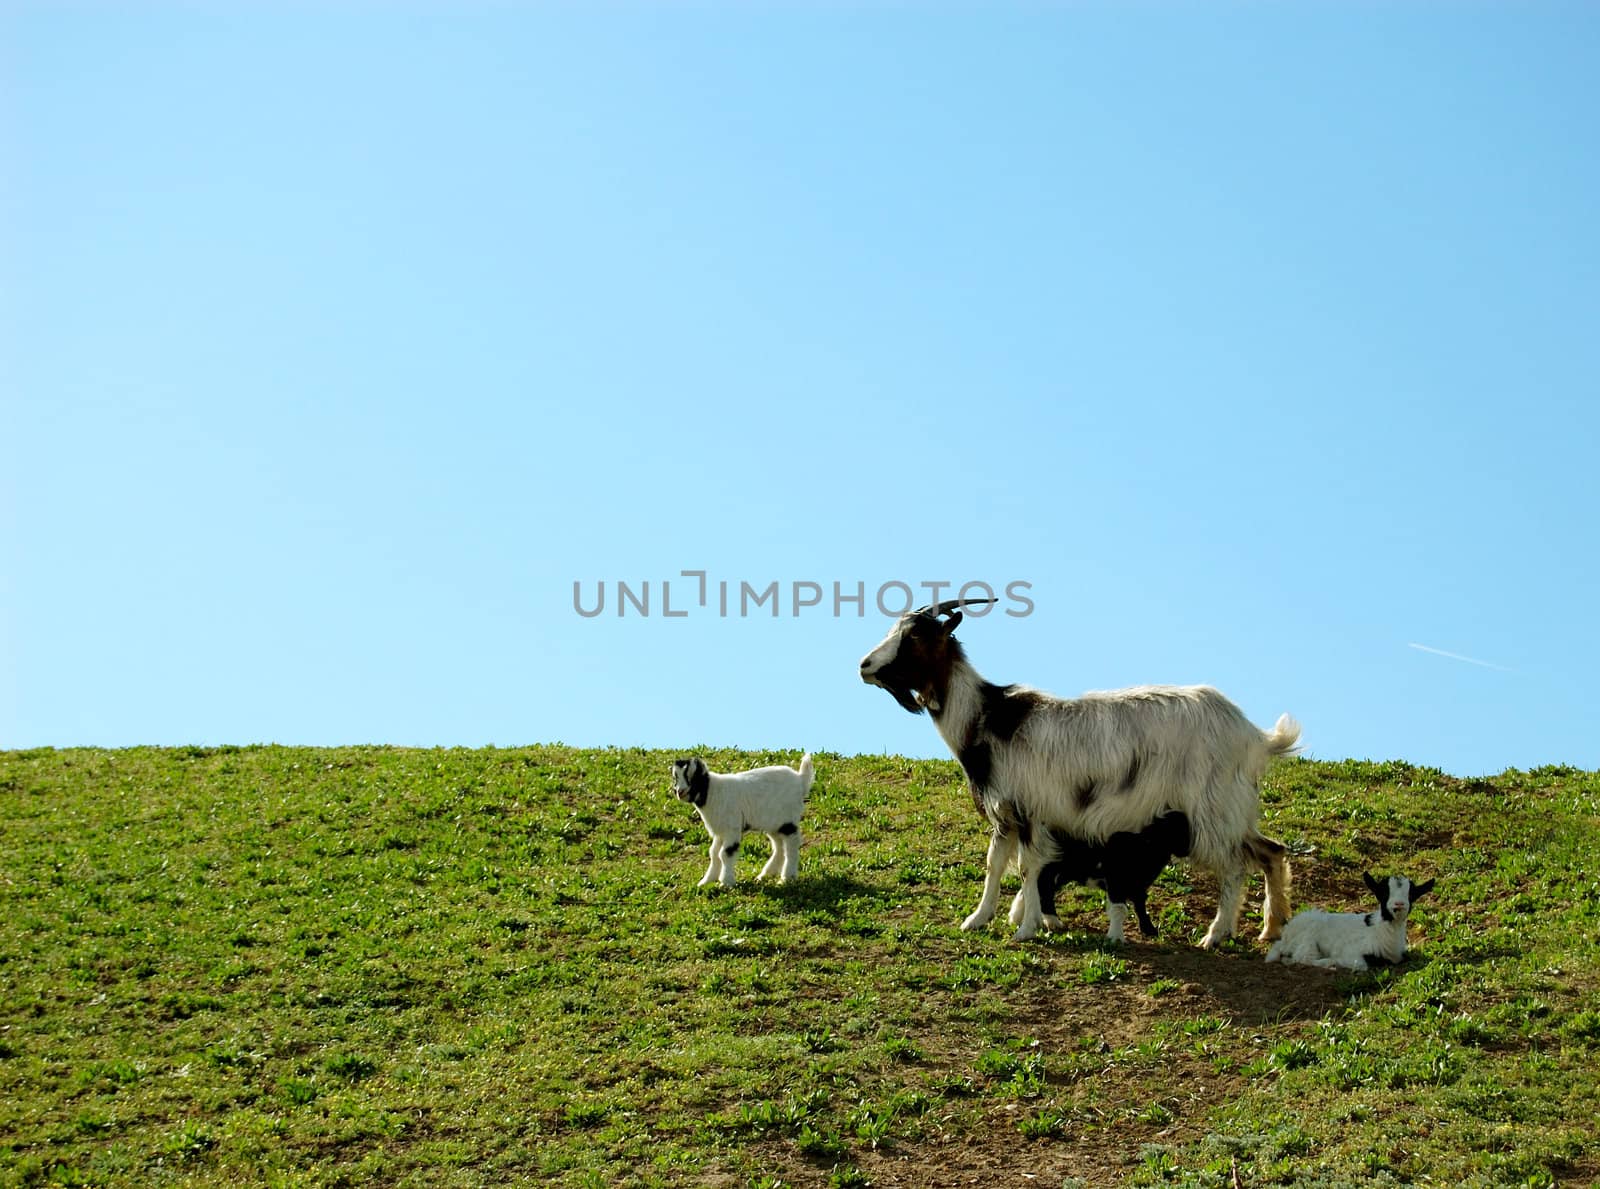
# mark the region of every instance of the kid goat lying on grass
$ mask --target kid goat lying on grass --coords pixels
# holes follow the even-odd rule
[[[767,834],[773,845],[772,855],[757,877],[762,880],[775,875],[781,884],[796,878],[801,840],[799,824],[814,773],[810,754],[803,755],[798,770],[779,765],[732,774],[714,774],[700,757],[674,760],[672,767],[672,786],[676,796],[694,806],[711,835],[710,864],[698,886],[719,882],[730,888],[736,881],[736,858],[744,832],[755,830]]]
[[[1407,952],[1407,924],[1412,905],[1435,886],[1433,879],[1417,884],[1398,874],[1380,882],[1364,871],[1363,880],[1379,901],[1378,913],[1333,913],[1317,910],[1301,911],[1286,925],[1281,938],[1270,949],[1265,960],[1358,970],[1400,962]]]

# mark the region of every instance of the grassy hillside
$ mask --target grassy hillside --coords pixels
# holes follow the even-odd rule
[[[1105,946],[1103,905],[1088,891],[1061,900],[1070,932],[1023,945],[954,928],[977,901],[985,836],[952,763],[820,755],[798,883],[779,889],[751,883],[767,844],[752,836],[736,890],[704,892],[705,832],[667,791],[668,754],[541,747],[518,750],[218,749],[0,753],[0,1184],[559,1185],[951,1185],[967,1183],[1264,1185],[1586,1185],[1600,1176],[1595,1117],[1600,1081],[1600,775],[1556,768],[1466,782],[1402,764],[1282,762],[1267,777],[1266,828],[1295,849],[1296,903],[1363,908],[1362,867],[1439,879],[1413,921],[1413,956],[1399,969],[1359,976],[1266,965],[1252,940],[1215,954],[1193,948],[1215,902],[1205,877],[1171,868],[1151,895],[1161,941]],[[718,769],[797,757],[711,752]]]

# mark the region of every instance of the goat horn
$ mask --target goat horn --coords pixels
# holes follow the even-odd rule
[[[918,614],[926,614],[936,617],[948,614],[963,607],[994,603],[999,601],[995,598],[967,598],[963,599],[944,600],[936,605],[930,605],[919,609]]]

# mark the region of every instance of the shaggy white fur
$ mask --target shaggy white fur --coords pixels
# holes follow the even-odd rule
[[[982,679],[951,634],[963,617],[954,602],[903,615],[881,643],[860,662],[862,680],[885,687],[909,712],[929,711],[941,736],[964,767],[975,802],[992,826],[984,889],[978,908],[961,924],[966,931],[985,927],[995,914],[1005,871],[1016,860],[1025,874],[1016,920],[1018,941],[1034,936],[1041,919],[1038,873],[1051,860],[1046,834],[1052,829],[1095,843],[1121,831],[1139,831],[1165,811],[1181,810],[1191,823],[1193,860],[1217,874],[1221,888],[1218,910],[1201,944],[1211,948],[1236,931],[1247,873],[1260,869],[1266,876],[1263,940],[1275,938],[1288,917],[1289,871],[1285,847],[1259,833],[1259,783],[1272,757],[1295,751],[1301,728],[1284,714],[1270,733],[1256,728],[1233,703],[1212,687],[1147,686],[1062,699],[1027,686],[997,686]]]

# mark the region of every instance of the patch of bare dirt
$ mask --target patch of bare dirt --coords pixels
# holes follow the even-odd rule
[[[1328,972],[1265,964],[1260,947],[1220,954],[1185,946],[1131,944],[1119,952],[1129,969],[1114,982],[1080,987],[1072,982],[1082,950],[1041,948],[1053,972],[1005,993],[1013,1013],[1006,1032],[1035,1041],[1051,1072],[1042,1095],[1009,1099],[980,1084],[978,1095],[946,1099],[876,1150],[851,1141],[847,1158],[878,1187],[933,1189],[966,1185],[1057,1185],[1070,1176],[1094,1185],[1122,1183],[1141,1162],[1147,1145],[1180,1145],[1204,1138],[1212,1109],[1244,1092],[1248,1083],[1238,1068],[1337,1007],[1342,998]],[[953,1074],[971,1073],[990,1043],[974,1032],[914,1037],[927,1056],[927,1067]],[[827,1186],[833,1162],[809,1162],[788,1143],[770,1144],[771,1172],[793,1186]],[[1062,1128],[1047,1139],[1029,1139],[1019,1130],[1021,1121],[1044,1109],[1060,1112]],[[1140,1055],[1138,1046],[1165,1033],[1157,1056]],[[1179,984],[1156,996],[1148,988],[1159,979]]]
[[[1046,941],[1035,949],[1048,968],[1003,994],[1009,1008],[1006,1034],[1031,1040],[1047,1058],[1048,1083],[1037,1097],[1009,1098],[975,1075],[976,1094],[939,1099],[928,1113],[905,1124],[877,1149],[846,1135],[847,1157],[874,1185],[894,1189],[938,1189],[967,1185],[1057,1185],[1070,1176],[1094,1185],[1122,1184],[1141,1163],[1148,1145],[1185,1145],[1206,1136],[1212,1110],[1244,1093],[1249,1084],[1240,1067],[1266,1056],[1277,1042],[1302,1032],[1342,1004],[1338,978],[1328,971],[1264,963],[1265,944],[1252,940],[1260,925],[1260,880],[1255,881],[1241,924],[1242,943],[1222,953],[1201,950],[1186,938],[1163,936],[1159,943],[1134,942],[1115,951],[1128,967],[1113,981],[1081,986],[1078,975],[1087,950],[1080,940],[1104,930],[1103,910],[1072,913],[1067,922],[1070,940]],[[926,1058],[922,1078],[906,1081],[926,1087],[939,1075],[970,1075],[994,1040],[980,1029],[941,1031],[931,1027],[911,1036]],[[1347,903],[1362,889],[1346,872],[1304,859],[1295,866],[1294,905]],[[774,1138],[761,1144],[763,1166],[789,1186],[826,1186],[835,1163],[807,1159],[789,1142]],[[1205,872],[1191,869],[1184,899],[1204,921],[1216,903],[1216,882]],[[1046,1139],[1027,1138],[1019,1124],[1042,1110],[1060,1113],[1060,1129]]]

